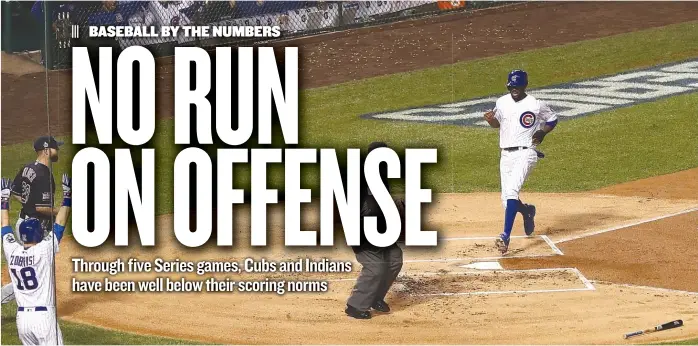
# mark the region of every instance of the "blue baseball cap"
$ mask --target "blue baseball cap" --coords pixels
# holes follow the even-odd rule
[[[34,147],[35,151],[39,151],[50,148],[57,149],[62,145],[65,143],[61,141],[57,141],[54,137],[50,136],[43,136],[38,138],[37,138],[34,143]]]
[[[525,71],[521,70],[514,70],[509,73],[507,81],[507,87],[524,87],[528,85],[528,81],[527,74]]]

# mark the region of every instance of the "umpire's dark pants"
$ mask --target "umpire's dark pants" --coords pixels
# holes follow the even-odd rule
[[[357,260],[363,267],[347,304],[361,311],[368,311],[374,303],[384,299],[401,270],[403,263],[403,253],[400,247],[396,244],[386,248],[375,248],[359,250],[356,254]]]

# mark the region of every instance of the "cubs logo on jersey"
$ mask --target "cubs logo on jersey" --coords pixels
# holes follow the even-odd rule
[[[529,111],[522,113],[519,120],[522,127],[526,128],[530,128],[534,125],[536,120],[536,115],[532,112]]]

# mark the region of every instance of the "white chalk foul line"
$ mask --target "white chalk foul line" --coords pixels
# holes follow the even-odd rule
[[[503,256],[481,257],[475,257],[467,258],[469,257],[457,258],[429,259],[419,259],[405,260],[404,263],[414,263],[437,262],[447,262],[470,261],[489,261],[510,258],[530,258],[551,257],[557,255],[549,254],[545,254],[541,255],[513,255]]]
[[[554,244],[557,244],[583,238],[600,234],[618,230],[635,226],[663,219],[681,215],[693,212],[698,211],[698,207],[693,208],[670,214],[660,216],[631,223],[613,227],[590,232],[562,239],[554,242]]]
[[[621,284],[605,281],[596,280],[592,280],[593,283],[610,285],[614,285],[623,287],[634,288],[649,290],[661,292],[681,294],[689,295],[694,296],[698,296],[698,292],[671,289],[658,287],[627,284]]]

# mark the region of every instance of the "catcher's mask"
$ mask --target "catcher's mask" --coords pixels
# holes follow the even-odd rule
[[[506,86],[509,88],[514,87],[526,87],[528,83],[527,73],[525,71],[521,70],[514,70],[509,73]]]
[[[43,237],[43,231],[41,223],[37,218],[28,218],[21,223],[19,227],[19,234],[21,239],[23,243],[37,243],[41,241]]]

